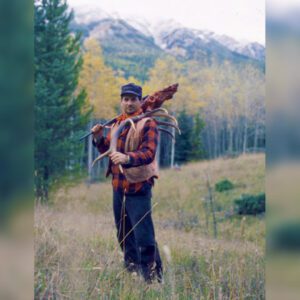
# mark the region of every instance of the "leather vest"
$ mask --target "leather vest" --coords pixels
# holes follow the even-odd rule
[[[158,170],[158,166],[155,157],[154,160],[149,164],[136,167],[127,168],[123,168],[124,174],[126,178],[129,183],[133,183],[142,182],[147,180],[154,176],[154,177],[158,178],[159,175]],[[143,118],[135,124],[136,126],[136,131],[131,127],[128,132],[126,139],[125,146],[125,153],[130,152],[137,150],[141,142],[142,138],[141,134],[145,124],[149,120],[152,118]]]

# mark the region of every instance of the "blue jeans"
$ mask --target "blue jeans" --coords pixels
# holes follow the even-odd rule
[[[123,192],[117,191],[113,191],[113,208],[117,233],[118,241],[124,254],[124,259],[125,267],[130,271],[140,271],[146,281],[151,281],[156,275],[159,282],[162,276],[162,263],[157,244],[155,240],[155,235],[151,212],[152,185],[146,183],[138,193],[124,195]]]

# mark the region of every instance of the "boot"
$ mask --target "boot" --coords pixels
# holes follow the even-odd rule
[[[155,266],[155,262],[153,263],[151,263],[146,266],[142,266],[141,269],[142,275],[146,283],[151,284],[155,281],[156,273]]]
[[[134,272],[138,273],[139,271],[139,265],[136,263],[132,261],[125,261],[124,264],[124,266],[129,273],[133,273]]]

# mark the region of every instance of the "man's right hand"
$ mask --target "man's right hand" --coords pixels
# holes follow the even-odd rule
[[[102,137],[103,133],[103,125],[99,124],[96,124],[96,125],[92,127],[91,131],[93,135],[93,138],[97,139]]]

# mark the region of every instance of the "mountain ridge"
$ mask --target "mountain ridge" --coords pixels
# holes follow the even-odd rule
[[[72,24],[72,30],[79,30],[83,32],[83,38],[92,37],[99,41],[102,48],[106,63],[110,65],[113,69],[121,71],[127,77],[134,76],[143,80],[147,79],[147,72],[154,64],[157,58],[161,58],[167,55],[171,55],[181,60],[195,60],[201,62],[209,62],[216,61],[221,63],[226,60],[236,63],[250,63],[264,68],[265,54],[265,47],[257,42],[245,43],[240,42],[233,38],[225,35],[219,35],[209,30],[202,30],[189,28],[171,19],[165,19],[152,23],[142,18],[122,18],[118,13],[109,14],[100,8],[78,7],[74,9],[75,18]],[[143,71],[144,75],[139,74]]]

